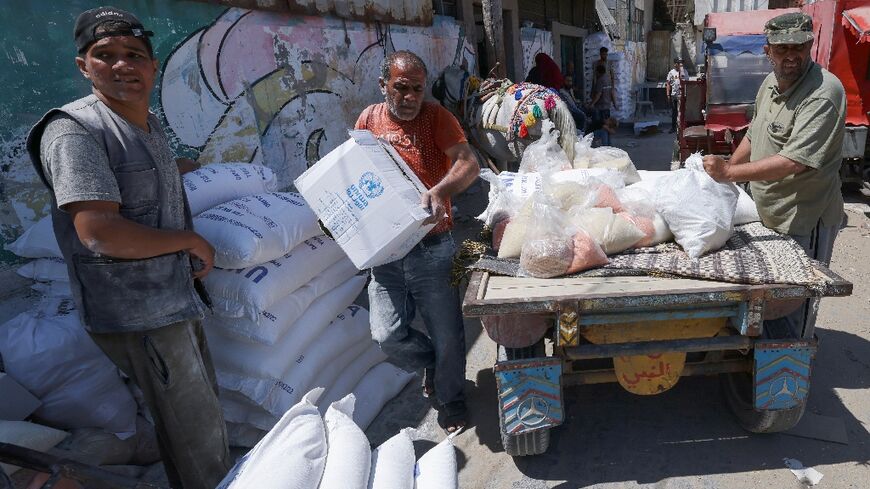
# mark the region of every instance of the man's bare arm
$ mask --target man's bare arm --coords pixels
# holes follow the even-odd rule
[[[750,158],[751,150],[751,142],[748,137],[743,136],[741,142],[735,150],[730,159],[731,165],[741,165],[749,162]]]
[[[192,231],[157,229],[142,225],[125,218],[119,212],[119,206],[116,202],[100,201],[84,201],[67,204],[64,209],[70,213],[78,236],[83,245],[92,252],[115,258],[128,259],[144,259],[185,250],[203,262],[204,267],[193,274],[197,277],[205,276],[214,265],[214,249],[205,239]]]
[[[426,223],[434,223],[441,219],[446,211],[446,200],[468,188],[478,176],[480,168],[473,151],[468,143],[463,142],[453,146],[445,151],[448,157],[454,162],[448,174],[437,184],[421,196],[421,206],[431,209],[433,215]]]
[[[708,174],[718,182],[732,182],[765,181],[779,180],[791,175],[807,171],[809,167],[777,154],[757,161],[739,164],[734,164],[725,160],[721,156],[709,155],[704,157],[704,167]]]

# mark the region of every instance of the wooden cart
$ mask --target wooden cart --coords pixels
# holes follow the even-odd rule
[[[779,432],[795,425],[803,413],[809,389],[816,339],[811,329],[794,338],[764,338],[763,320],[779,317],[803,304],[807,297],[850,296],[853,285],[820,265],[814,270],[827,284],[820,290],[797,285],[745,285],[704,280],[661,278],[646,276],[541,279],[498,276],[479,271],[473,272],[462,307],[466,317],[480,317],[489,336],[498,344],[498,360],[494,367],[498,388],[500,421],[504,450],[513,457],[545,453],[549,443],[549,430],[565,420],[561,386],[614,382],[639,395],[658,394],[674,386],[681,376],[719,374],[730,406],[744,428],[754,432]]]

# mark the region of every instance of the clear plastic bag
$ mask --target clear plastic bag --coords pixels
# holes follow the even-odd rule
[[[534,221],[530,226],[520,254],[520,275],[539,278],[549,278],[582,271],[606,264],[608,260],[598,243],[585,231],[571,224],[566,213],[544,195],[534,199],[533,209]]]
[[[573,163],[573,167],[577,169],[588,168],[607,168],[614,169],[620,172],[626,185],[629,185],[640,181],[641,179],[630,157],[627,152],[621,149],[609,146],[604,146],[596,148],[591,148],[578,154],[575,144],[575,157]]]
[[[618,214],[633,223],[645,234],[644,238],[634,245],[635,248],[653,246],[673,239],[673,235],[661,215],[656,211],[652,198],[646,189],[637,185],[632,185],[616,191],[624,209]]]
[[[582,229],[600,245],[606,255],[610,255],[621,252],[634,246],[646,237],[645,233],[630,220],[619,214],[615,214],[611,208],[588,208],[578,207],[571,210],[569,221],[572,226]]]
[[[523,153],[518,173],[543,172],[554,172],[573,168],[571,162],[565,152],[559,144],[559,131],[555,130],[553,122],[548,119],[544,119],[541,126],[542,134],[540,138],[536,141],[527,146]]]

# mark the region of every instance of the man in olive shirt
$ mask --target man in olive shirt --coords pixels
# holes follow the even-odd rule
[[[765,26],[768,43],[764,48],[774,70],[764,81],[756,97],[755,115],[746,135],[728,162],[719,156],[704,156],[704,167],[716,181],[750,182],[751,192],[764,225],[791,237],[804,248],[809,257],[829,264],[843,213],[843,202],[839,173],[842,157],[846,104],[843,86],[835,76],[812,61],[810,55],[813,42],[812,19],[803,13],[787,13],[770,20]],[[792,336],[811,337],[818,305],[817,301],[808,301],[796,311],[781,319],[765,322],[765,328],[772,337]]]

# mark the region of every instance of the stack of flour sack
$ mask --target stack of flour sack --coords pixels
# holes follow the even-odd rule
[[[364,430],[388,400],[396,395],[413,376],[385,362],[386,357],[371,339],[367,310],[353,304],[367,282],[334,241],[323,235],[313,212],[299,194],[275,191],[275,177],[268,168],[249,164],[213,164],[184,175],[184,184],[194,218],[194,229],[216,249],[215,268],[204,280],[215,310],[204,323],[221,393],[231,444],[252,447],[310,388],[325,388],[318,404],[325,407],[353,391],[357,400],[354,419]]]

